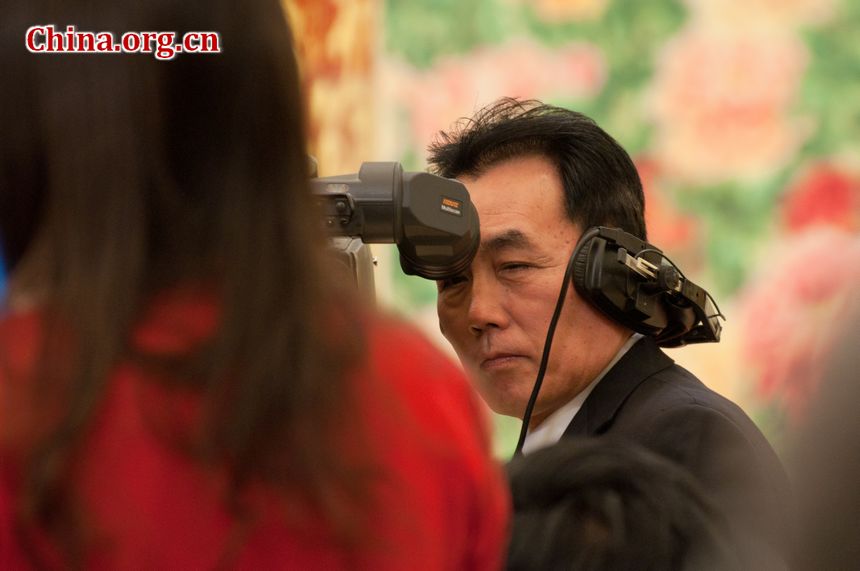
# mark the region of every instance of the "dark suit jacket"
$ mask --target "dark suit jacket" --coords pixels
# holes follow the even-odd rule
[[[708,388],[692,374],[679,366],[657,347],[653,339],[646,337],[636,343],[595,387],[564,433],[564,437],[585,437],[602,436],[635,442],[685,467],[696,476],[711,499],[724,510],[737,537],[737,544],[751,568],[767,568],[783,557],[792,525],[794,512],[787,476],[773,449],[757,427],[738,406]]]

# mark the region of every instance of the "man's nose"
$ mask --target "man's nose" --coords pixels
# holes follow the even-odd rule
[[[468,311],[468,319],[469,329],[475,336],[494,328],[503,329],[509,325],[509,317],[505,307],[504,288],[495,280],[491,277],[473,273],[472,280],[470,301]]]

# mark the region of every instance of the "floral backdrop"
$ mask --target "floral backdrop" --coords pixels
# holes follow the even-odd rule
[[[304,0],[284,0],[296,37],[310,119],[309,144],[323,175],[355,172],[364,160],[400,160],[407,169],[425,169],[425,148],[436,132],[500,96],[537,98],[589,114],[624,145],[634,158],[645,185],[649,238],[716,297],[727,318],[721,343],[673,350],[670,355],[715,389],[742,404],[779,448],[783,435],[802,422],[805,406],[814,392],[829,348],[860,296],[860,20],[860,2],[846,0]],[[381,303],[409,318],[450,351],[437,329],[434,284],[401,274],[393,247],[378,247],[377,292]],[[498,453],[512,450],[517,423],[496,418]],[[0,296],[5,285],[0,259]]]
[[[303,65],[311,113],[311,148],[320,160],[321,173],[355,172],[363,160],[400,160],[407,169],[425,169],[425,148],[436,132],[501,95],[536,98],[587,113],[623,144],[634,158],[644,181],[650,239],[716,297],[727,319],[721,343],[676,349],[669,354],[715,389],[740,403],[779,447],[783,435],[802,421],[804,408],[813,393],[829,346],[858,296],[860,272],[860,3],[852,0],[510,0],[287,0]],[[401,275],[391,248],[381,247],[376,281],[381,302],[413,320],[445,347],[436,320],[434,284]],[[516,423],[497,418],[499,454],[512,449]]]

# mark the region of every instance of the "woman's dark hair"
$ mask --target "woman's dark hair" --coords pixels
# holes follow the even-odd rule
[[[643,239],[647,238],[644,217],[644,196],[638,172],[626,151],[591,119],[581,113],[531,100],[523,101],[511,98],[503,98],[478,111],[472,118],[463,118],[448,132],[442,131],[430,146],[428,162],[435,173],[451,178],[463,175],[478,176],[494,165],[512,158],[535,154],[545,156],[556,165],[564,189],[567,214],[582,230],[599,225],[618,227]]]
[[[539,570],[613,571],[619,570],[660,571],[705,569],[722,570],[739,569],[739,563],[729,546],[729,532],[725,518],[706,496],[694,478],[681,467],[637,445],[604,439],[564,439],[560,443],[514,460],[508,467],[514,506],[514,520],[507,567],[510,571]]]
[[[187,1],[26,2],[4,12],[0,36],[2,150],[0,156],[0,239],[10,271],[10,300],[34,300],[46,321],[37,374],[41,405],[47,411],[60,402],[64,413],[43,437],[28,463],[19,510],[21,524],[44,528],[72,552],[75,511],[66,495],[66,476],[106,389],[110,370],[123,359],[160,372],[163,381],[200,390],[205,412],[205,437],[193,449],[195,460],[228,469],[234,501],[248,482],[262,482],[299,491],[337,524],[344,515],[329,502],[333,491],[355,482],[332,447],[333,426],[350,421],[340,410],[350,399],[345,376],[361,355],[357,319],[346,297],[336,296],[323,268],[323,245],[309,191],[304,119],[292,41],[279,0]],[[78,30],[122,32],[154,30],[219,32],[223,54],[179,54],[171,61],[157,61],[152,54],[73,55],[27,53],[24,40],[27,27],[40,24],[75,25]],[[132,330],[156,295],[188,287],[215,292],[218,326],[212,339],[179,355],[148,355],[130,341]]]

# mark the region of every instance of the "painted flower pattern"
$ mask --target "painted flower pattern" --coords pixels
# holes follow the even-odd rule
[[[606,67],[602,53],[592,44],[573,42],[555,49],[548,49],[534,42],[522,39],[516,39],[502,45],[483,47],[461,57],[442,59],[429,70],[421,71],[393,61],[388,63],[389,93],[398,107],[408,109],[411,116],[412,135],[417,145],[416,153],[423,157],[424,149],[437,132],[459,118],[471,115],[478,108],[502,96],[583,99],[590,97],[600,90],[605,81]]]
[[[860,168],[851,169],[828,163],[820,163],[806,169],[787,191],[781,204],[781,217],[784,224],[790,232],[798,232],[813,226],[832,226],[855,232],[860,232]]]
[[[654,152],[675,176],[694,183],[717,182],[739,178],[762,177],[787,165],[802,144],[810,127],[809,123],[790,115],[789,110],[797,91],[808,57],[805,46],[793,35],[771,35],[748,32],[719,32],[707,29],[691,28],[667,42],[659,58],[649,101],[655,128]]]
[[[819,226],[781,240],[762,257],[759,271],[740,297],[741,331],[743,338],[743,359],[755,381],[755,385],[761,398],[780,401],[794,420],[800,418],[822,375],[826,358],[839,331],[840,319],[850,313],[857,300],[857,291],[860,286],[860,235],[825,226]]]
[[[721,343],[673,350],[672,356],[714,388],[741,403],[755,419],[781,419],[785,410],[797,419],[815,388],[818,368],[829,342],[830,325],[839,321],[844,303],[856,289],[860,232],[860,61],[856,30],[860,29],[860,3],[846,0],[487,0],[472,2],[339,0],[286,0],[295,34],[309,112],[309,144],[324,174],[354,172],[363,160],[400,160],[407,169],[424,169],[426,147],[437,132],[500,96],[537,98],[587,113],[631,152],[644,182],[649,238],[715,296],[728,317]],[[394,248],[380,249],[376,283],[380,301],[432,330],[434,290],[430,282],[400,276]]]

